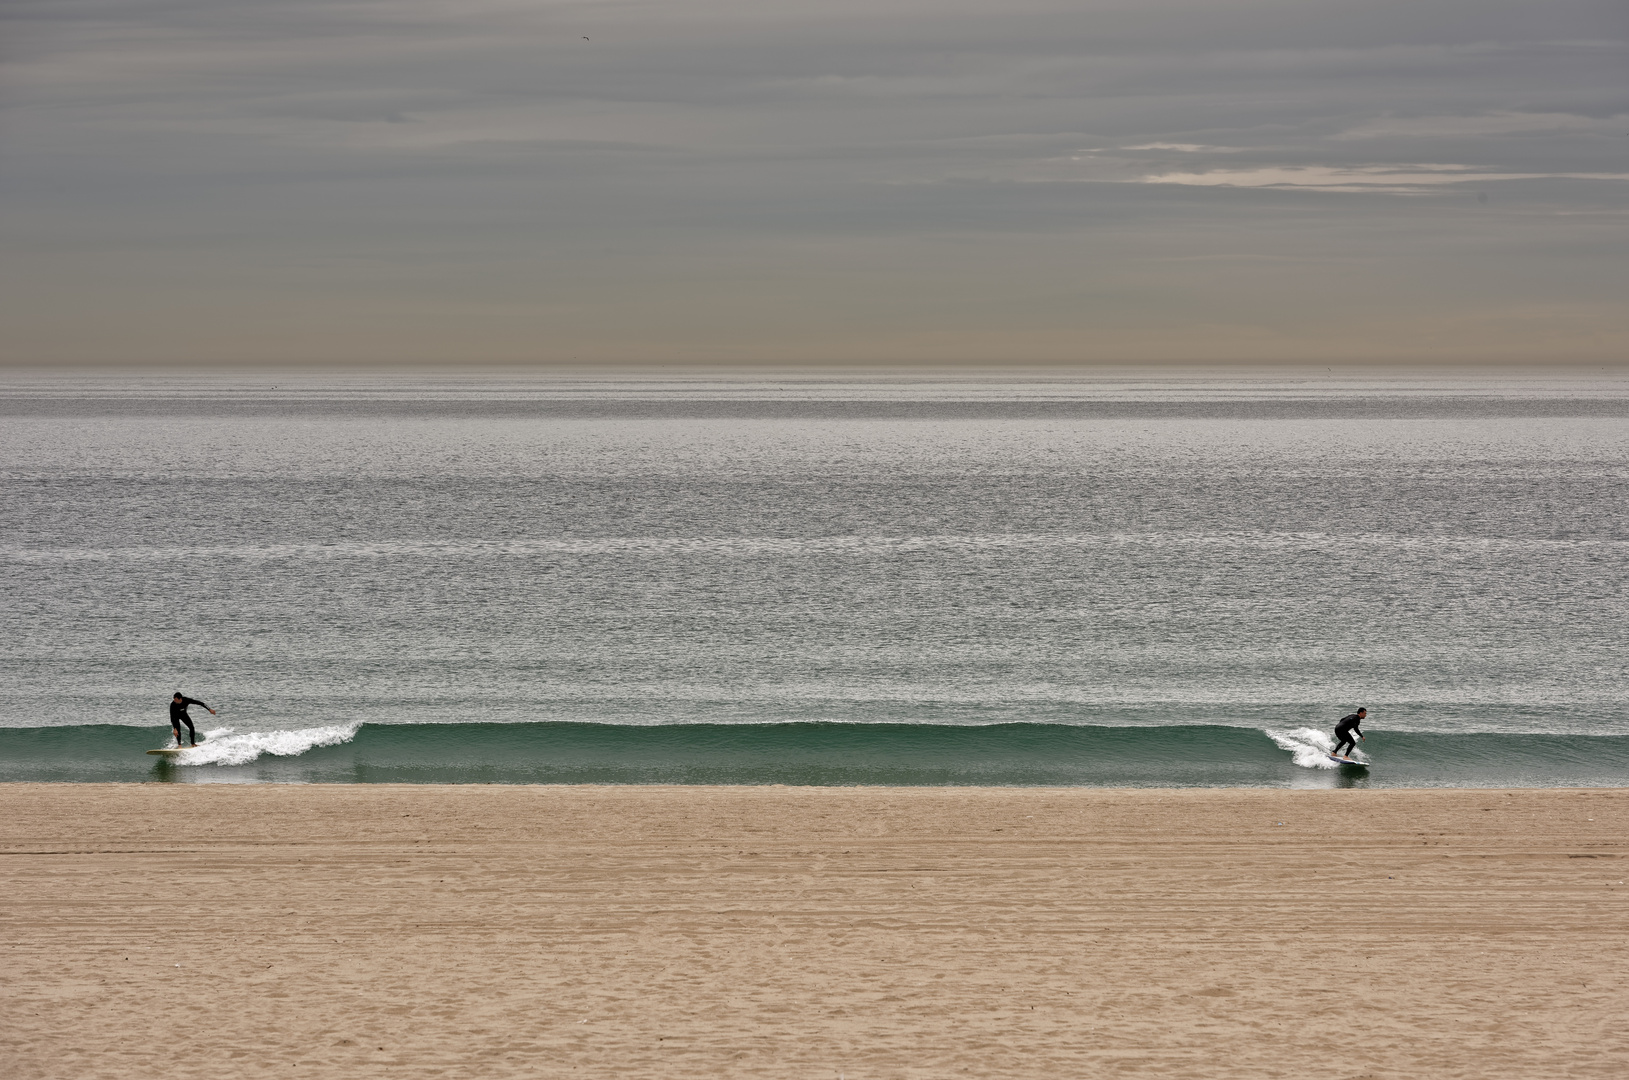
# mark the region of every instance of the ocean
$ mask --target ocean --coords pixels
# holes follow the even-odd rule
[[[1528,786],[1629,784],[1629,529],[1629,380],[1616,374],[1265,373],[948,374],[278,374],[10,375],[0,378],[0,781],[1135,785],[1142,786]],[[167,702],[177,689],[218,709],[192,711],[205,745],[171,762],[142,753],[168,739]],[[1325,756],[1334,720],[1363,705],[1369,769],[1339,768]]]

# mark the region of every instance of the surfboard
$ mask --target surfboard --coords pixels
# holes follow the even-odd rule
[[[1341,764],[1367,768],[1370,763],[1355,759],[1337,756],[1333,754],[1328,755],[1331,760]]]
[[[196,747],[165,747],[167,748],[151,749],[145,753],[152,755],[172,756],[180,753],[188,749],[192,749]]]

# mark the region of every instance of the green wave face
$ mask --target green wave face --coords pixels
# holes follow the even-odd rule
[[[1362,746],[1372,765],[1366,769],[1339,768],[1322,756],[1316,731],[1286,733],[1213,725],[1112,727],[1014,723],[981,726],[809,723],[639,726],[554,722],[549,723],[360,725],[271,732],[214,732],[198,751],[167,761],[143,753],[164,743],[167,731],[107,725],[0,730],[0,781],[655,784],[922,785],[1190,787],[1412,787],[1629,786],[1629,736],[1373,732]]]

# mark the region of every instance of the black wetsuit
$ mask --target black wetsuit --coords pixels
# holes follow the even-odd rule
[[[1360,724],[1362,719],[1355,713],[1343,717],[1337,724],[1335,728],[1336,747],[1334,753],[1338,756],[1343,755],[1343,746],[1348,750],[1354,750],[1356,741],[1353,735],[1361,736]]]
[[[180,724],[185,722],[192,745],[196,746],[196,734],[194,726],[187,711],[187,707],[193,703],[210,709],[204,702],[183,696],[179,702],[172,699],[170,705],[170,719],[179,745],[180,738]]]

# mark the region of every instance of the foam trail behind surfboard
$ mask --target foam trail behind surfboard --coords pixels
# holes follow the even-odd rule
[[[283,757],[296,756],[314,748],[337,745],[352,741],[361,724],[344,724],[282,731],[236,733],[232,728],[222,728],[204,733],[205,740],[195,748],[175,756],[174,760],[177,765],[219,765],[232,766],[249,764],[264,754]]]
[[[1266,733],[1280,748],[1291,752],[1293,763],[1304,768],[1337,769],[1340,765],[1329,756],[1333,752],[1334,741],[1329,733],[1319,729],[1304,727],[1283,731],[1267,730]],[[1361,760],[1353,751],[1353,760]]]

